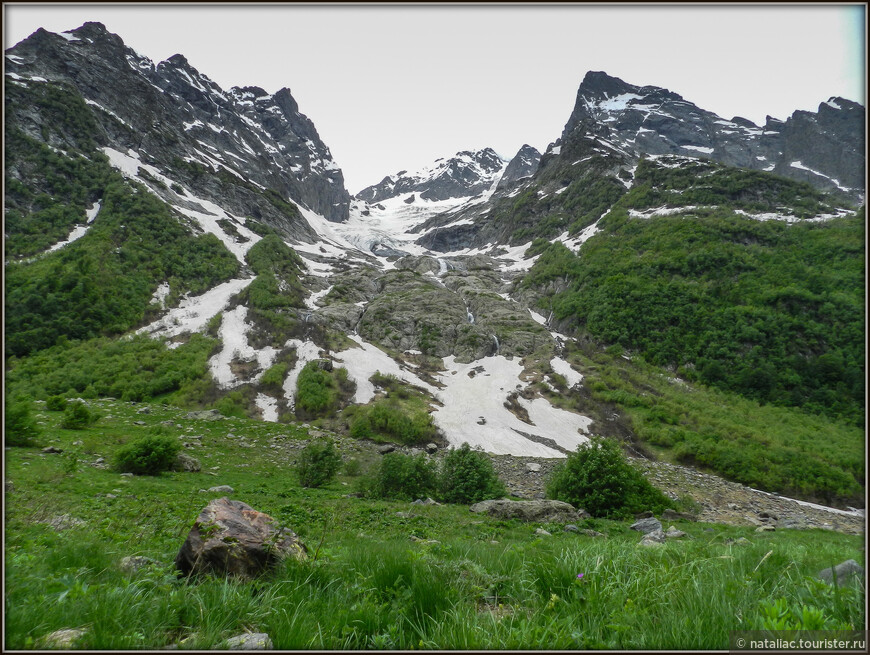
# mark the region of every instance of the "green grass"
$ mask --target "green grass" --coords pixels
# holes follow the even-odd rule
[[[107,649],[158,648],[184,640],[182,648],[218,649],[224,639],[248,630],[268,632],[277,649],[544,649],[727,648],[729,630],[756,628],[763,607],[784,598],[789,606],[813,605],[830,621],[863,626],[863,593],[855,587],[835,589],[811,580],[818,571],[849,558],[861,559],[862,538],[819,530],[755,533],[749,528],[678,522],[691,538],[656,549],[641,548],[626,522],[591,520],[585,524],[608,535],[597,540],[561,531],[558,525],[543,524],[554,536],[535,537],[535,525],[472,515],[464,505],[411,506],[407,503],[344,498],[350,479],[344,475],[322,489],[301,489],[291,474],[293,461],[307,434],[303,428],[232,418],[214,422],[184,419],[184,411],[152,404],[150,414],[138,414],[139,405],[117,401],[94,401],[102,420],[83,431],[58,428],[61,412],[35,411],[43,432],[39,442],[64,448],[63,455],[41,455],[37,447],[7,450],[7,477],[16,487],[6,498],[6,649],[37,648],[45,635],[62,628],[87,628],[76,648]],[[230,484],[236,497],[294,529],[313,551],[322,540],[316,561],[290,562],[252,583],[207,577],[195,582],[177,578],[171,564],[195,517],[213,495],[199,491],[218,484]],[[154,430],[203,444],[189,451],[202,462],[203,472],[127,477],[91,466],[99,454],[109,460],[122,445]],[[120,558],[133,554],[152,557],[162,564],[131,575],[119,571]],[[40,522],[64,513],[85,522],[60,533]],[[747,536],[752,546],[729,546],[725,539]]]

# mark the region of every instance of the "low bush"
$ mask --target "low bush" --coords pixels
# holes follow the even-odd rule
[[[439,478],[439,499],[449,503],[471,504],[484,500],[502,497],[506,494],[506,489],[493,469],[491,461],[484,453],[472,450],[466,442],[458,449],[452,449],[443,460]]]
[[[80,430],[84,429],[95,423],[99,417],[96,413],[91,410],[82,401],[76,401],[66,405],[60,427],[67,429]]]
[[[547,483],[547,497],[563,501],[584,509],[597,518],[623,518],[644,510],[658,512],[674,505],[671,501],[645,479],[642,474],[629,464],[617,442],[600,437],[593,437],[590,441],[583,444],[562,463],[555,468]]]
[[[46,402],[46,408],[51,411],[64,411],[67,406],[67,401],[64,397],[59,395],[55,395],[48,398]]]
[[[34,439],[39,435],[40,431],[33,414],[32,401],[18,399],[6,404],[4,421],[5,431],[5,445],[21,447],[35,445]]]
[[[312,441],[303,448],[297,461],[296,472],[301,486],[311,488],[320,487],[332,481],[337,473],[341,464],[341,456],[336,450],[332,441],[326,440]]]
[[[179,441],[171,436],[163,435],[147,435],[121,448],[115,455],[115,463],[117,470],[138,475],[154,475],[171,469],[181,448]]]
[[[413,500],[434,495],[437,485],[437,467],[422,454],[413,457],[399,453],[388,453],[383,457],[373,473],[362,480],[361,485],[364,494],[369,497],[385,499]]]

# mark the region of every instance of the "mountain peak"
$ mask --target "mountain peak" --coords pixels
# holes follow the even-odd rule
[[[638,87],[631,85],[616,77],[611,76],[605,72],[601,71],[590,71],[586,73],[578,91],[578,96],[588,93],[594,96],[612,96],[634,91]]]

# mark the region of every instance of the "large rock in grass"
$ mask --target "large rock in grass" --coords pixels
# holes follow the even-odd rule
[[[530,522],[546,522],[569,523],[591,517],[584,509],[576,509],[568,503],[552,500],[513,501],[505,499],[483,501],[471,506],[470,511],[477,513],[484,513],[500,519],[518,519]]]
[[[253,509],[245,503],[223,497],[211,501],[201,512],[175,560],[176,567],[184,574],[205,572],[251,578],[272,567],[286,557],[307,559],[307,548],[289,528],[277,528],[272,517]]]
[[[829,584],[833,584],[836,579],[836,586],[843,586],[849,583],[855,577],[863,578],[864,574],[864,569],[854,560],[850,559],[834,567],[828,568],[820,571],[817,577]]]

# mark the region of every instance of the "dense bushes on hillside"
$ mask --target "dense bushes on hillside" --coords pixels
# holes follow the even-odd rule
[[[140,438],[120,448],[115,455],[115,466],[118,471],[140,475],[155,475],[171,469],[182,446],[177,438],[167,435],[151,434]]]
[[[301,418],[312,418],[329,415],[336,411],[353,390],[354,384],[348,377],[347,370],[343,368],[329,369],[323,365],[325,360],[314,360],[306,364],[298,376],[295,403],[296,415]]]
[[[194,236],[171,215],[167,207],[150,193],[130,187],[123,181],[114,180],[102,191],[103,204],[99,215],[87,234],[77,241],[30,264],[12,263],[6,266],[6,355],[20,356],[52,346],[61,338],[82,339],[121,333],[143,321],[153,293],[161,281],[168,281],[174,294],[186,291],[196,294],[238,273],[238,262],[213,235]]]
[[[341,456],[336,450],[333,442],[329,440],[318,440],[307,444],[301,451],[296,464],[296,473],[301,486],[311,488],[321,487],[333,480],[341,465]]]
[[[549,298],[555,317],[572,323],[602,341],[636,351],[653,364],[680,368],[682,375],[765,402],[801,408],[858,424],[863,421],[864,375],[864,214],[818,223],[788,225],[777,221],[760,222],[722,210],[692,217],[662,216],[651,219],[629,219],[624,210],[616,209],[602,223],[608,230],[588,240],[578,258],[558,243],[544,251],[523,284],[537,286],[562,276],[568,279],[570,288]]]

